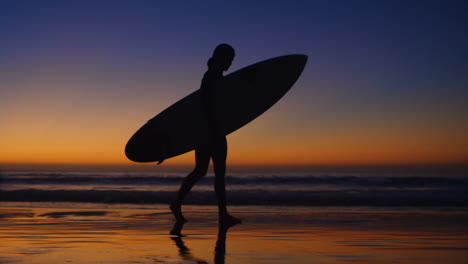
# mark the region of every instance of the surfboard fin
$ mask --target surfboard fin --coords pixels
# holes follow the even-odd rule
[[[157,161],[157,165],[159,165],[164,162],[165,159],[162,159]]]

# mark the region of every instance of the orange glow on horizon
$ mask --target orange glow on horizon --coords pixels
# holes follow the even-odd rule
[[[422,113],[404,112],[393,115],[382,113],[357,112],[347,117],[344,112],[338,121],[325,115],[313,116],[308,119],[310,110],[294,110],[293,101],[286,99],[280,106],[274,107],[252,123],[228,136],[228,165],[279,165],[358,164],[468,164],[468,143],[466,139],[467,123],[460,122],[461,118],[460,112],[452,113],[450,109]],[[132,134],[157,112],[161,111],[179,98],[192,90],[161,96],[156,92],[152,94],[142,94],[124,98],[109,98],[109,91],[120,84],[116,81],[111,81],[102,86],[96,84],[96,94],[79,95],[80,86],[76,83],[64,90],[60,90],[62,79],[33,79],[23,82],[20,87],[27,87],[37,92],[11,100],[0,118],[3,127],[0,131],[0,164],[135,164],[125,158],[124,151],[125,144]],[[166,161],[165,164],[178,165],[194,164],[193,152]],[[85,97],[85,103],[78,106],[72,104],[74,97]],[[38,90],[54,87],[54,93],[41,94]],[[146,86],[158,86],[153,81],[147,81]],[[193,83],[186,84],[180,83],[184,87],[193,87]],[[131,87],[135,85],[129,81],[124,87]],[[163,87],[171,87],[168,83]],[[35,82],[42,81],[40,85]]]
[[[413,144],[390,142],[341,141],[299,142],[293,141],[288,144],[268,144],[268,142],[260,142],[255,145],[250,145],[234,137],[229,143],[228,164],[233,165],[328,165],[332,164],[341,165],[410,164],[468,164],[468,148],[459,147],[455,142],[429,146],[421,142],[413,142]],[[8,141],[11,143],[2,145],[8,151],[0,151],[0,163],[6,163],[19,164],[23,163],[46,164],[135,164],[127,159],[124,154],[124,144],[115,144],[112,138],[102,138],[90,143],[88,142],[77,141],[72,144],[59,141],[40,144],[26,141],[20,142]],[[179,165],[194,164],[194,152],[190,152],[168,160],[164,164]]]

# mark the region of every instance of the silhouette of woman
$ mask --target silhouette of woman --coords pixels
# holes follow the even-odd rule
[[[228,70],[231,65],[235,55],[234,49],[229,44],[220,44],[215,49],[212,56],[208,61],[208,69],[201,82],[202,109],[207,121],[209,128],[209,139],[198,146],[195,150],[195,158],[196,164],[195,168],[183,181],[178,192],[175,200],[171,203],[170,208],[175,217],[178,222],[186,222],[181,210],[181,206],[184,199],[196,182],[206,175],[210,160],[212,158],[215,175],[215,182],[214,186],[219,210],[219,220],[225,223],[232,224],[241,223],[240,219],[235,218],[229,214],[226,207],[225,186],[225,177],[227,150],[227,143],[225,135],[218,126],[214,114],[214,103],[213,93],[216,88],[216,83],[222,80],[224,71]]]

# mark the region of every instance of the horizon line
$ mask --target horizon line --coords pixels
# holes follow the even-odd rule
[[[237,170],[249,169],[254,170],[291,170],[324,169],[397,169],[435,169],[464,170],[468,171],[468,163],[441,163],[436,163],[431,163],[343,163],[289,164],[234,164],[228,165],[228,169]],[[16,163],[6,162],[4,163],[0,162],[0,171],[13,170],[56,169],[75,169],[92,170],[94,169],[101,170],[105,169],[110,170],[114,169],[119,170],[156,171],[190,170],[194,167],[194,163],[163,164],[157,166],[155,162],[147,163],[24,163],[20,162]]]

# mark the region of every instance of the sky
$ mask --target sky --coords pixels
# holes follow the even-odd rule
[[[262,60],[286,54],[306,54],[309,58],[305,70],[293,88],[275,105],[263,115],[228,137],[229,150],[228,163],[254,165],[367,164],[468,164],[468,38],[468,5],[466,1],[381,1],[352,0],[332,1],[152,1],[137,0],[133,1],[6,1],[0,2],[0,148],[0,164],[66,164],[131,164],[124,154],[124,147],[131,135],[149,119],[183,97],[198,89],[208,60],[217,44],[228,43],[236,49],[236,57],[228,73]],[[169,164],[193,164],[193,152],[165,161]]]

